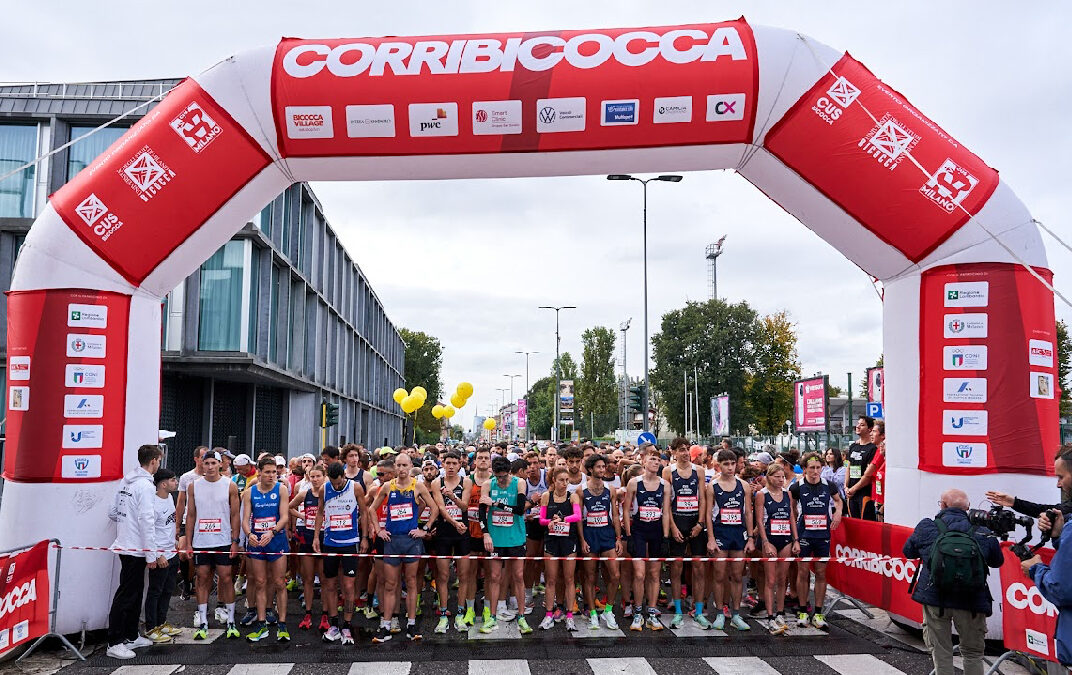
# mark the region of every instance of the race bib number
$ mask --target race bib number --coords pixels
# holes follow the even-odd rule
[[[824,514],[804,514],[804,522],[805,530],[812,531],[823,531],[827,529],[827,516]]]
[[[393,521],[402,521],[412,519],[413,515],[413,504],[406,502],[408,503],[393,504],[389,506],[389,518]]]
[[[874,491],[876,495],[881,497],[883,494],[883,483],[881,479],[877,479],[874,483]]]
[[[427,522],[429,518],[431,509],[429,507],[425,507],[422,511],[419,517],[419,521],[423,523]]]
[[[329,519],[329,530],[334,531],[346,531],[351,529],[353,520],[350,514],[332,514]]]
[[[679,496],[677,499],[677,512],[683,514],[693,514],[698,513],[699,505],[699,497],[696,495],[691,495],[687,496]]]
[[[509,527],[513,526],[514,520],[514,515],[512,512],[494,511],[491,516],[491,523],[493,526],[504,527]]]
[[[643,522],[652,522],[660,520],[662,516],[662,508],[658,506],[642,506],[639,507],[639,519]]]
[[[253,518],[252,528],[255,533],[263,533],[272,530],[275,526],[277,520],[276,517]]]
[[[855,465],[849,467],[849,478],[855,480],[859,480],[862,476],[862,467]]]
[[[451,502],[445,504],[445,510],[447,515],[452,519],[459,522],[462,518],[462,512],[460,508],[455,504]]]
[[[720,522],[724,525],[741,525],[743,522],[742,513],[741,509],[735,509],[723,508],[720,512]]]
[[[479,506],[474,507],[470,506],[467,510],[468,516],[469,521],[475,521],[479,519]]]
[[[777,519],[773,519],[769,521],[770,527],[770,532],[772,536],[787,536],[791,535],[791,525],[789,520]]]
[[[318,506],[315,505],[311,506],[305,506],[305,518],[308,522],[312,522],[316,519],[318,512]]]
[[[199,519],[197,525],[199,534],[222,534],[222,524],[221,519]]]
[[[551,521],[548,526],[548,534],[554,536],[569,536],[570,532],[570,524],[563,521]]]
[[[591,511],[586,514],[586,527],[597,528],[607,527],[609,524],[609,515],[607,511],[599,511],[593,512]]]

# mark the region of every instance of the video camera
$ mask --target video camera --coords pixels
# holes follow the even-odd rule
[[[968,518],[971,525],[978,527],[986,527],[1002,541],[1007,541],[1011,532],[1018,526],[1024,527],[1026,535],[1011,547],[1012,552],[1021,560],[1026,560],[1032,557],[1038,549],[1045,545],[1050,539],[1050,532],[1040,532],[1041,537],[1039,543],[1033,546],[1028,545],[1032,538],[1034,521],[1030,518],[1016,513],[999,505],[994,505],[989,510],[979,509],[968,509]],[[1052,509],[1046,512],[1052,522],[1056,517],[1057,512]]]

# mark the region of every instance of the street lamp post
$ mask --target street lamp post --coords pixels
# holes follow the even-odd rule
[[[560,349],[559,312],[564,309],[576,309],[576,306],[540,306],[537,308],[554,310],[556,315],[556,353],[555,366],[556,386],[553,398],[554,425],[552,429],[552,442],[557,444],[559,432],[559,395],[561,378]]]
[[[622,332],[623,346],[623,379],[622,392],[620,396],[621,406],[620,423],[622,431],[630,429],[629,420],[629,404],[628,400],[629,390],[629,385],[627,365],[627,332],[630,328],[631,318],[620,324],[619,330]]]
[[[516,427],[517,415],[516,402],[514,399],[514,395],[513,386],[514,378],[521,377],[521,374],[513,375],[505,374],[502,376],[509,378],[510,382],[510,398],[508,401],[508,405],[514,405],[515,409],[512,417],[512,421],[508,440],[512,441],[516,439]]]
[[[500,397],[499,418],[499,424],[496,431],[496,439],[501,441],[504,422],[505,415],[503,411],[505,397],[509,390],[505,388],[496,388],[496,391],[500,393]]]
[[[525,376],[526,380],[525,396],[526,402],[530,386],[529,383],[529,356],[532,354],[538,354],[538,351],[532,351],[516,350],[515,354],[525,354],[526,370]],[[527,444],[530,438],[529,433],[530,425],[526,421],[525,436],[525,440]]]
[[[607,180],[625,180],[641,182],[643,189],[643,284],[644,310],[644,388],[642,395],[643,431],[647,433],[650,429],[649,388],[650,390],[649,361],[650,339],[648,321],[648,286],[647,253],[647,184],[652,181],[657,181],[677,183],[683,179],[681,175],[661,175],[646,179],[642,179],[626,174],[612,174],[607,176]]]

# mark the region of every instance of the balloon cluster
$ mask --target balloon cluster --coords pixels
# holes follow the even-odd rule
[[[468,398],[473,394],[473,386],[467,382],[462,382],[450,398],[451,405],[447,406],[436,404],[431,409],[431,413],[435,419],[450,419],[460,408],[464,407]],[[417,386],[408,392],[402,388],[396,389],[393,394],[393,398],[405,414],[411,414],[423,407],[426,401],[427,393],[423,387]]]

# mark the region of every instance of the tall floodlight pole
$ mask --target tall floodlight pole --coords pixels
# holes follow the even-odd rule
[[[627,174],[613,174],[607,176],[607,180],[625,180],[641,182],[643,189],[643,282],[644,314],[644,388],[642,395],[643,431],[648,432],[650,428],[649,388],[650,390],[649,361],[650,339],[648,321],[648,285],[647,252],[647,184],[652,181],[657,181],[677,183],[683,179],[681,175],[661,175],[643,180]]]
[[[514,378],[522,377],[520,374],[514,375],[505,374],[502,376],[509,378],[510,382],[510,389],[509,387],[510,398],[508,401],[508,405],[515,406],[513,416],[508,440],[516,440],[516,427],[517,415],[516,402],[514,399],[514,392],[513,388]]]
[[[557,444],[559,432],[559,408],[560,402],[559,395],[561,383],[560,347],[559,314],[562,309],[575,309],[577,306],[540,306],[537,308],[554,310],[556,317],[556,352],[555,367],[556,387],[553,396],[554,425],[552,431],[552,442]]]
[[[718,300],[717,289],[717,259],[723,252],[723,246],[726,239],[726,235],[724,235],[715,243],[707,245],[705,252],[706,259],[710,261],[709,273],[711,286],[711,300]]]
[[[622,384],[620,396],[620,424],[623,431],[629,429],[629,406],[628,401],[629,389],[629,385],[627,365],[627,332],[630,328],[631,318],[628,318],[625,322],[621,323],[619,329],[622,333],[623,347],[623,367]]]
[[[527,398],[530,386],[529,381],[529,356],[532,354],[538,354],[541,352],[535,351],[516,350],[515,354],[525,354],[526,369],[525,376],[526,380],[525,395],[525,399],[527,404]],[[530,426],[527,421],[525,431],[525,440],[527,444],[530,439],[529,430]]]

